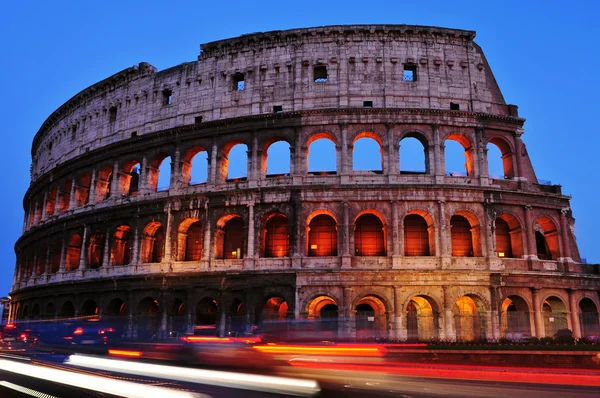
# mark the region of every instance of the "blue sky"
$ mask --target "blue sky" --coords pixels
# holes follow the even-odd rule
[[[600,163],[597,149],[600,143],[596,120],[600,82],[598,70],[600,29],[596,19],[600,6],[594,1],[509,1],[498,2],[472,1],[424,1],[414,2],[384,1],[313,1],[291,2],[256,1],[247,2],[153,1],[135,2],[106,0],[101,2],[85,1],[61,1],[5,2],[0,8],[4,17],[0,29],[2,62],[0,66],[0,119],[3,137],[1,163],[4,172],[3,191],[0,197],[3,227],[0,231],[0,296],[8,294],[12,282],[15,260],[13,245],[21,234],[23,218],[22,198],[29,184],[30,151],[32,138],[46,118],[58,107],[82,89],[123,69],[143,61],[149,62],[161,70],[181,63],[195,60],[199,53],[199,44],[252,32],[336,24],[362,24],[379,23],[429,25],[473,30],[477,31],[476,41],[483,49],[507,102],[519,105],[520,115],[526,119],[524,140],[538,177],[563,186],[563,193],[573,196],[572,204],[580,253],[591,263],[600,263],[596,225],[600,225],[599,199]]]

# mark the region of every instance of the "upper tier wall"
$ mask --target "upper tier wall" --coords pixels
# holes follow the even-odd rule
[[[58,109],[45,121],[33,141],[31,176],[33,180],[67,160],[84,153],[136,135],[141,135],[195,122],[198,116],[207,121],[269,113],[278,105],[283,112],[324,108],[362,108],[365,101],[372,101],[372,106],[378,108],[417,108],[450,109],[450,104],[464,111],[516,116],[516,108],[506,105],[481,49],[473,41],[475,32],[449,29],[400,25],[371,25],[367,26],[340,26],[259,33],[201,45],[202,51],[197,62],[190,62],[159,72],[147,63],[124,70],[82,91]],[[326,68],[327,78],[325,82],[315,82],[315,68],[319,64]],[[413,68],[416,78],[412,81],[404,81],[404,67]],[[244,90],[236,90],[235,80],[243,74]]]

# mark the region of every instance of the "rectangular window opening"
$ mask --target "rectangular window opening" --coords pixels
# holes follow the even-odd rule
[[[403,79],[404,81],[413,82],[417,81],[417,69],[416,65],[412,64],[405,64],[404,66]]]
[[[373,108],[373,101],[363,101],[363,108]]]
[[[232,76],[233,86],[233,91],[241,91],[245,90],[245,78],[243,73],[237,73]]]
[[[196,116],[194,120],[195,124],[201,124],[203,120],[203,116]]]
[[[273,113],[282,113],[283,111],[282,105],[277,105],[273,106]]]
[[[109,108],[109,122],[115,122],[117,117],[117,108],[116,106]]]
[[[452,103],[451,101],[450,106],[450,110],[460,110],[460,105],[457,103]]]
[[[172,90],[168,89],[166,89],[162,91],[163,99],[163,105],[168,105],[172,104]]]
[[[328,81],[328,78],[327,69],[326,65],[317,65],[315,66],[314,67],[314,82],[317,83],[324,83]]]
[[[133,131],[132,133],[131,131],[131,138],[133,138],[137,137],[137,131]]]

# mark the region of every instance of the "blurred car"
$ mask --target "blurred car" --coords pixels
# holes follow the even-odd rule
[[[2,346],[9,349],[22,348],[29,348],[35,344],[37,340],[37,333],[29,325],[9,323],[3,326],[0,333],[1,337]]]

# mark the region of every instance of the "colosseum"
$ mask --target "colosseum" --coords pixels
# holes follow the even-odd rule
[[[495,339],[503,337],[550,336],[568,327],[575,337],[600,335],[598,318],[600,278],[597,267],[581,263],[568,196],[560,188],[537,179],[522,138],[524,121],[516,106],[506,103],[473,31],[406,25],[332,26],[250,34],[200,45],[199,59],[160,71],[143,61],[81,91],[49,116],[32,140],[31,184],[24,198],[24,232],[16,244],[17,263],[12,291],[12,319],[23,320],[92,316],[122,320],[130,337],[190,332],[201,325],[223,333],[247,333],[272,320],[310,319],[321,334],[347,338],[434,339]],[[447,166],[447,145],[458,143],[466,171],[453,173]],[[416,148],[424,163],[418,171],[403,168],[407,148]],[[488,148],[500,151],[503,176],[489,175]],[[355,151],[360,140],[375,149],[367,154]],[[360,159],[375,160],[377,167],[363,171]],[[232,173],[233,162],[243,163],[242,173]],[[274,148],[282,154],[274,163]]]

